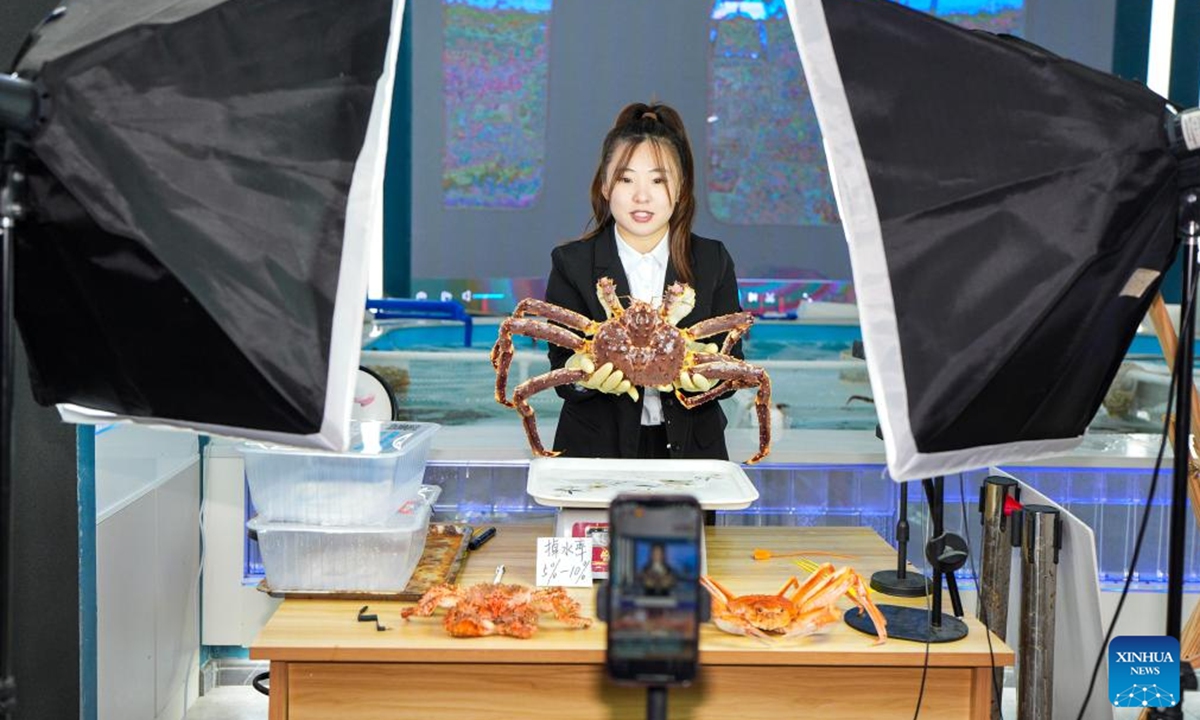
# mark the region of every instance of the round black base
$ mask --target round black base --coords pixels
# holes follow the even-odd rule
[[[879,610],[887,622],[887,638],[922,642],[939,643],[955,641],[967,637],[968,629],[964,622],[950,615],[942,614],[940,627],[930,625],[929,612],[924,608],[889,605],[878,605]],[[874,623],[866,613],[859,614],[858,608],[852,608],[845,613],[844,620],[849,626],[861,632],[872,635],[876,634]]]
[[[899,597],[921,597],[931,594],[932,584],[928,577],[914,572],[907,572],[902,579],[896,570],[885,570],[874,573],[870,580],[870,589],[887,595]]]

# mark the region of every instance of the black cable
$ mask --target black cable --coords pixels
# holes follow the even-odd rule
[[[1147,502],[1143,511],[1132,557],[1120,597],[1094,665],[1087,691],[1076,719],[1082,720],[1095,685],[1099,671],[1116,626],[1132,581],[1143,544],[1167,442],[1169,436],[1171,415],[1174,406],[1175,390],[1180,371],[1180,358],[1184,354],[1183,343],[1179,343],[1168,389],[1168,398],[1160,443],[1152,476]],[[1197,276],[1193,276],[1191,287],[1186,289],[1186,302],[1182,308],[1181,327],[1187,327],[1187,323],[1193,322],[1196,300]],[[1186,444],[1189,442],[1189,438],[1185,436],[1178,440]]]
[[[994,695],[998,716],[1003,720],[1001,687],[996,677],[996,667],[993,646],[991,642],[990,624],[986,605],[979,600],[979,578],[973,558],[969,536],[969,523],[963,475],[960,471],[958,475],[960,490],[960,506],[962,511],[963,529],[963,535],[967,548],[967,552],[972,574],[975,579],[977,598],[977,607],[981,613],[981,620],[985,627],[985,636],[988,646]]]
[[[270,672],[266,671],[258,674],[253,677],[251,683],[255,690],[256,690],[262,694],[269,696],[269,680]]]
[[[919,689],[916,707],[914,713],[913,720],[918,720],[923,698],[929,664],[930,637],[928,634],[925,643],[925,652]],[[929,614],[929,623],[932,627],[932,621],[931,612],[928,599],[926,603]]]
[[[928,631],[926,636],[924,657],[917,701],[914,713],[913,720],[918,720],[923,698],[929,666],[929,656],[933,622],[932,617],[931,594],[926,594],[925,599]],[[925,504],[926,513],[923,524],[924,530],[924,546],[928,546],[930,541],[931,505],[932,499],[927,497]],[[930,592],[941,592],[940,584],[937,588],[932,588]],[[929,575],[933,575],[931,566]]]
[[[1168,400],[1167,409],[1167,419],[1164,423],[1163,435],[1156,461],[1148,494],[1148,499],[1142,515],[1134,549],[1120,597],[1095,662],[1087,690],[1076,720],[1082,720],[1095,685],[1100,667],[1104,659],[1108,645],[1111,639],[1128,593],[1140,554],[1156,489],[1169,428],[1170,414],[1173,405],[1173,394],[1175,383],[1175,375],[1173,372],[1169,391],[1172,395]]]

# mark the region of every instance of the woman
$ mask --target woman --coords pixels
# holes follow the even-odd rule
[[[607,317],[596,295],[596,281],[604,276],[615,280],[618,297],[660,302],[665,287],[678,280],[695,288],[695,308],[677,324],[684,329],[703,319],[741,311],[733,262],[722,242],[693,235],[691,228],[695,211],[693,156],[680,114],[667,105],[633,103],[622,110],[605,138],[591,189],[593,216],[588,233],[553,250],[546,300],[600,321]],[[727,421],[717,401],[711,401],[687,411],[670,392],[634,388],[609,364],[593,369],[588,358],[552,344],[549,355],[552,367],[580,367],[593,373],[583,383],[556,388],[564,401],[553,449],[574,457],[729,459],[723,433]],[[709,390],[711,383],[701,375],[682,374],[676,386],[686,392]],[[741,358],[740,341],[731,352]],[[705,339],[719,344],[723,337]]]

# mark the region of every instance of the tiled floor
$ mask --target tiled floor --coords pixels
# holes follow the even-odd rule
[[[265,720],[268,716],[268,698],[250,686],[218,686],[197,700],[188,711],[187,720]]]
[[[267,716],[267,697],[262,695],[249,685],[244,686],[219,686],[194,703],[187,716],[188,720],[265,720]],[[1017,716],[1016,697],[1014,688],[1005,688],[1003,717],[1011,720],[1015,720]],[[1185,719],[1190,720],[1200,720],[1200,696],[1189,694],[1185,699]],[[1131,720],[1138,716],[1138,709],[1118,709],[1114,714],[1115,720]]]

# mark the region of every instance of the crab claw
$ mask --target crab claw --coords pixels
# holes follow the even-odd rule
[[[615,315],[619,316],[622,312],[622,307],[617,297],[615,281],[607,277],[602,277],[597,282],[596,290],[598,299],[605,312],[607,318],[611,318]]]
[[[696,291],[689,285],[677,282],[670,285],[666,290],[663,309],[666,320],[672,325],[676,325],[691,313],[695,306]]]

